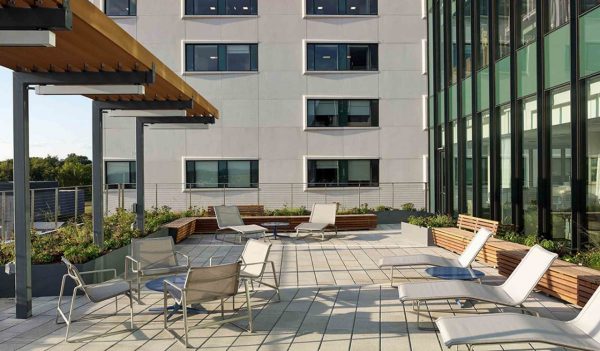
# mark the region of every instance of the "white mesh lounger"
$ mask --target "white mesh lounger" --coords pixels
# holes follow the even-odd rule
[[[379,261],[379,268],[385,268],[390,267],[391,284],[393,287],[394,281],[394,271],[397,267],[414,266],[436,266],[457,267],[461,267],[465,268],[470,267],[472,263],[487,241],[492,235],[490,231],[482,227],[475,235],[469,244],[458,258],[448,258],[425,254],[402,256],[390,256],[382,257]]]
[[[525,310],[522,304],[527,298],[531,292],[556,258],[557,254],[550,252],[535,244],[528,252],[516,268],[503,284],[499,286],[484,285],[466,281],[443,281],[399,284],[398,288],[400,301],[404,304],[409,301],[416,302],[417,318],[417,324],[419,328],[423,329],[419,323],[421,302],[440,300],[471,300],[489,302],[504,306],[514,306]]]
[[[458,345],[466,345],[470,351],[476,345],[494,345],[518,343],[537,342],[581,350],[600,350],[600,288],[594,294],[576,318],[566,322],[514,313],[508,313],[474,316],[446,317],[439,318],[436,323],[443,341],[447,347]]]
[[[264,240],[267,229],[261,226],[255,225],[245,225],[237,206],[215,206],[214,209],[219,231],[226,230],[230,230],[239,234],[239,242],[241,242],[242,238],[247,239],[252,235],[258,234]],[[217,238],[217,233],[215,233],[215,238]]]
[[[335,227],[335,235],[337,235],[336,216],[338,204],[336,202],[331,204],[314,204],[310,215],[309,222],[302,223],[297,226],[295,236],[297,240],[301,234],[311,235],[309,234],[320,234],[323,241],[325,238],[325,229],[330,226]]]

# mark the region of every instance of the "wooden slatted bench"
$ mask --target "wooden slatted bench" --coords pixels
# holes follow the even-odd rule
[[[174,241],[178,243],[184,240],[193,234],[196,230],[196,218],[190,217],[185,218],[181,218],[164,225],[165,228],[168,228],[168,232],[171,237],[173,237]]]
[[[491,231],[494,235],[498,232],[499,222],[487,219],[461,214],[459,214],[457,222],[457,227],[452,227],[432,228],[433,235],[435,244],[454,252],[462,252],[469,242],[464,240],[464,234],[475,233],[481,228],[485,228]]]
[[[263,216],[265,213],[264,206],[262,205],[239,205],[237,206],[241,216]],[[209,217],[214,217],[215,215],[214,208],[213,206],[209,206],[207,212]]]

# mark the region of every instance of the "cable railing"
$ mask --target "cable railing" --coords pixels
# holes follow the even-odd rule
[[[217,205],[262,205],[267,210],[304,207],[310,209],[314,203],[339,203],[341,209],[364,207],[375,209],[379,207],[400,208],[403,204],[411,203],[418,209],[428,207],[428,184],[423,182],[369,183],[348,184],[343,186],[335,186],[330,183],[309,184],[305,183],[265,183],[251,184],[247,187],[231,187],[227,184],[146,183],[144,188],[146,210],[166,206],[175,211],[184,211],[191,208],[202,209]],[[91,213],[91,185],[90,186],[31,189],[31,227],[41,232],[54,230],[66,221],[78,221],[84,213]],[[103,206],[105,215],[113,214],[118,209],[132,210],[137,200],[137,192],[135,184],[107,184],[103,190]],[[5,241],[13,238],[14,217],[12,191],[0,192],[0,239]]]

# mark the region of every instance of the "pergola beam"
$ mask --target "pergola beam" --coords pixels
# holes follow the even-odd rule
[[[30,8],[8,7],[0,8],[0,30],[71,30],[73,21],[70,5],[70,0],[64,0],[62,7],[53,8],[35,7]]]
[[[39,95],[112,95],[116,94],[131,95],[143,95],[145,92],[145,85],[94,85],[90,86],[82,85],[40,85],[35,88],[36,94]]]
[[[54,32],[45,30],[0,30],[0,47],[4,46],[7,47],[56,47],[56,36]]]

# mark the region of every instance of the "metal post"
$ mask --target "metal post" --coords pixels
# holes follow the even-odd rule
[[[223,205],[226,205],[226,186],[228,185],[224,184],[223,189]]]
[[[97,245],[102,246],[103,242],[103,220],[104,213],[103,208],[102,197],[103,181],[102,177],[103,171],[103,151],[102,110],[96,106],[96,102],[92,102],[92,149],[92,159],[93,163],[92,168],[92,202],[94,243]],[[107,193],[107,203],[108,201],[108,191]]]
[[[293,208],[294,206],[294,194],[293,196],[294,185],[292,182],[290,185],[290,196],[291,200],[290,203],[290,207]]]
[[[257,191],[257,205],[260,205],[260,184],[258,184]]]
[[[3,241],[7,241],[7,237],[8,233],[6,226],[7,221],[6,220],[6,193],[2,192],[0,201],[1,201],[0,219],[0,223],[1,229],[0,234],[3,240]]]
[[[77,185],[74,189],[74,217],[75,221],[77,221],[78,215],[78,188]]]
[[[59,188],[56,188],[55,191],[54,211],[54,215],[55,229],[59,228],[58,227],[59,206]]]
[[[105,200],[104,215],[108,215],[109,203],[109,198],[108,185],[104,185],[103,188]]]
[[[188,205],[189,203],[188,208],[189,209],[193,208],[192,207],[192,185],[190,182],[189,187]]]
[[[31,219],[29,186],[30,174],[29,149],[29,113],[28,84],[23,81],[21,73],[13,72],[13,131],[14,159],[13,172],[14,224],[15,248],[16,264],[15,285],[16,307],[16,318],[23,319],[29,318],[32,314],[31,271],[31,236],[30,217]]]
[[[358,206],[356,207],[360,208],[361,206],[361,185],[359,182],[358,187]]]
[[[140,233],[144,233],[145,198],[145,190],[144,167],[144,125],[142,121],[136,118],[136,193],[137,197],[136,216],[136,223]]]
[[[158,183],[156,183],[155,186],[155,208],[158,208]]]
[[[34,228],[35,216],[35,190],[31,188],[30,193],[31,191],[30,195],[31,203],[30,201],[31,209],[31,217],[30,215],[31,224],[32,228]]]
[[[391,205],[392,209],[395,208],[395,183],[392,183],[392,201]]]

